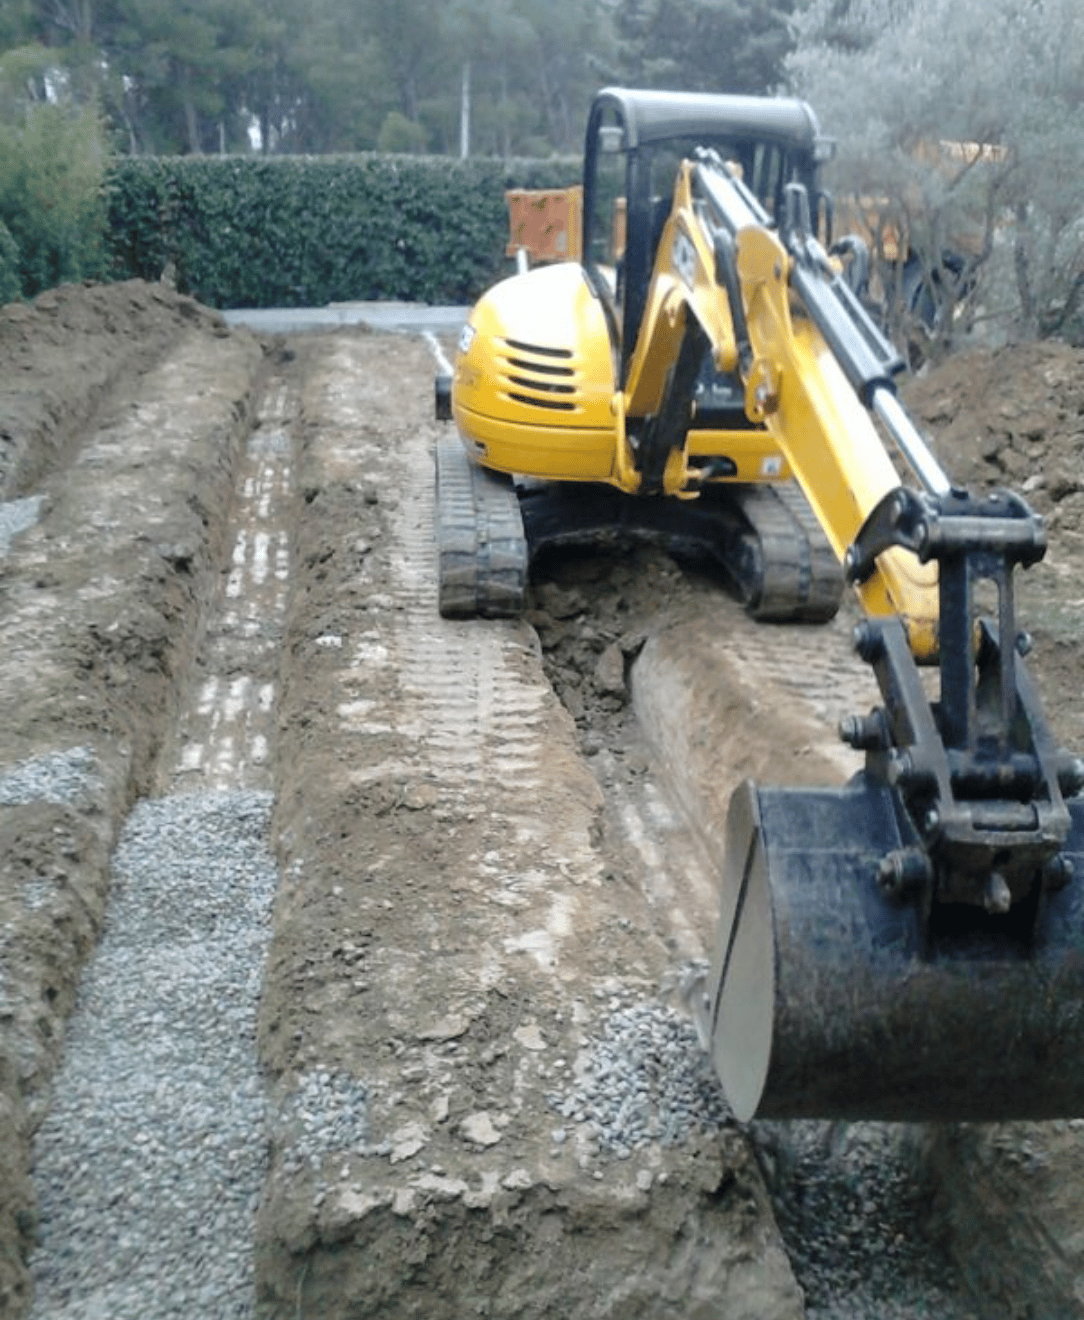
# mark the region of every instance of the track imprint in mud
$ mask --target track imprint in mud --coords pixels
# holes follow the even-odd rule
[[[297,391],[279,378],[266,391],[240,461],[233,521],[235,530],[229,571],[208,617],[194,671],[196,688],[176,722],[176,753],[166,778],[181,787],[270,787],[275,688],[289,578],[288,521],[292,510],[293,442],[290,427],[297,425]]]

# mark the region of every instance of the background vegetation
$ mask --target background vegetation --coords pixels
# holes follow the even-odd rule
[[[104,184],[106,153],[101,128],[94,104],[80,104],[61,91],[52,99],[27,93],[43,83],[48,53],[32,47],[0,56],[0,301],[31,295],[60,282],[104,273]]]
[[[784,82],[816,105],[822,124],[840,145],[832,176],[837,195],[863,198],[873,221],[875,247],[897,234],[909,234],[914,256],[904,288],[903,269],[882,263],[898,323],[926,303],[935,316],[909,318],[928,334],[933,352],[968,327],[999,339],[1053,335],[1084,343],[1081,304],[1084,282],[1084,135],[1079,126],[1084,97],[1084,5],[1071,0],[813,0],[793,14],[794,46],[784,61]]]
[[[47,49],[76,101],[100,107],[116,151],[156,155],[248,150],[253,139],[268,153],[317,153],[388,149],[461,154],[464,107],[467,103],[470,154],[534,156],[580,150],[586,103],[597,86],[611,80],[760,92],[775,82],[790,40],[787,24],[795,0],[436,0],[125,0],[0,0],[0,52],[33,45]],[[45,95],[45,75],[38,73],[37,94]]]
[[[334,301],[397,299],[435,303],[469,303],[505,272],[508,223],[503,196],[509,187],[561,187],[579,180],[579,158],[537,162],[357,154],[345,156],[255,158],[215,157],[121,158],[110,173],[109,254],[113,276],[158,279],[167,269],[178,288],[214,307],[321,306]]]
[[[1076,0],[437,0],[154,0],[0,0],[0,297],[31,293],[57,280],[154,266],[202,249],[217,273],[192,276],[195,291],[226,293],[223,271],[233,261],[241,297],[261,265],[305,236],[280,204],[283,196],[336,223],[338,236],[327,252],[294,252],[284,283],[300,297],[354,297],[398,270],[405,283],[397,296],[417,296],[418,255],[438,245],[437,226],[478,245],[500,207],[508,170],[426,177],[430,202],[406,197],[403,166],[394,187],[371,160],[350,164],[342,153],[379,152],[498,161],[579,153],[589,96],[606,82],[737,92],[793,91],[810,99],[840,149],[830,179],[848,219],[866,225],[894,329],[925,335],[933,352],[972,326],[997,337],[1053,334],[1084,340],[1084,136],[1077,127],[1084,94],[1084,7]],[[297,163],[276,175],[236,174],[234,198],[212,194],[210,156],[323,156],[336,152],[342,182],[308,193],[310,175]],[[450,258],[448,287],[466,289],[499,259],[499,243],[468,262]],[[109,252],[103,247],[103,184],[123,180],[109,195]],[[155,157],[140,183],[125,172],[129,158]],[[214,251],[227,232],[244,245],[231,256]],[[370,252],[368,275],[346,253]],[[452,216],[470,193],[469,215]]]

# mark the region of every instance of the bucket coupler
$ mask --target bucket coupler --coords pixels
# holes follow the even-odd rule
[[[1058,888],[1069,880],[1068,864],[1061,852],[1070,828],[1066,802],[1084,783],[1082,762],[1057,750],[1023,663],[1029,640],[1016,630],[1013,569],[1038,562],[1046,550],[1043,524],[1018,495],[1000,490],[980,500],[955,487],[940,496],[899,489],[886,496],[870,515],[847,554],[843,570],[850,581],[859,583],[871,574],[876,556],[893,545],[911,549],[921,561],[938,560],[940,700],[929,703],[901,623],[897,619],[865,621],[856,631],[856,650],[874,669],[885,705],[870,717],[843,722],[843,740],[866,752],[868,777],[893,789],[919,841],[917,850],[884,858],[880,874],[886,891],[900,897],[914,889],[927,911],[934,902],[970,904],[1001,914],[1028,897],[1035,885]],[[993,583],[998,601],[997,620],[976,617],[975,586],[982,579]]]
[[[1084,803],[1069,800],[1084,784],[1082,762],[1057,749],[1027,675],[1014,613],[1012,570],[1042,558],[1043,524],[1019,497],[1001,492],[980,500],[957,489],[921,495],[901,488],[890,493],[866,520],[845,560],[850,580],[861,581],[883,550],[900,545],[940,564],[939,697],[930,701],[900,619],[871,619],[856,630],[856,647],[877,676],[884,706],[842,722],[843,739],[866,753],[865,766],[844,789],[775,789],[747,782],[733,794],[728,819],[719,933],[711,972],[690,997],[699,1028],[736,1116],[903,1120],[1002,1120],[1084,1116]],[[995,584],[997,619],[975,618],[975,586],[983,579]]]

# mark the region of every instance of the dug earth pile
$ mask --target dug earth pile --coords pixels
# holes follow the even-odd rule
[[[0,314],[0,596],[6,643],[0,661],[0,1315],[28,1315],[36,1213],[31,1144],[46,1114],[80,974],[99,941],[110,889],[111,854],[134,804],[159,793],[231,787],[271,791],[278,884],[251,1048],[262,1070],[267,1160],[250,1240],[236,1246],[254,1264],[250,1299],[221,1314],[276,1316],[779,1317],[892,1314],[891,1287],[913,1266],[905,1245],[862,1226],[859,1190],[827,1262],[785,1232],[816,1199],[807,1132],[742,1130],[729,1119],[669,986],[711,943],[721,818],[731,787],[748,774],[775,782],[838,782],[852,764],[832,736],[837,716],[871,704],[870,680],[847,650],[848,618],[822,631],[754,628],[717,582],[655,553],[545,565],[523,623],[449,624],[436,615],[432,535],[432,361],[422,340],[351,332],[262,342],[162,287],[66,288]],[[1079,644],[1084,560],[1084,356],[1056,346],[956,360],[907,388],[914,414],[934,432],[945,468],[965,481],[1022,486],[1050,524],[1052,553],[1023,579],[1021,610],[1037,642],[1030,663],[1060,738],[1084,750]],[[1069,1123],[909,1132],[909,1170],[933,1210],[918,1228],[943,1245],[968,1289],[961,1315],[1080,1315],[1081,1130]],[[210,764],[197,756],[215,682],[229,703],[269,714],[268,732]],[[220,680],[210,666],[217,599],[233,600],[241,545],[258,601],[278,574],[280,623],[243,606]],[[246,455],[281,449],[284,537],[269,548]],[[830,1292],[881,1270],[883,1298],[833,1310]],[[868,1134],[834,1134],[823,1152],[879,1148]],[[251,691],[239,683],[246,636],[260,659]],[[253,528],[228,531],[251,503]]]

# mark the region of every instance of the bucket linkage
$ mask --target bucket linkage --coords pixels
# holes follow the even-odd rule
[[[867,519],[844,560],[850,582],[865,581],[882,551],[898,545],[939,564],[939,698],[930,702],[900,618],[870,618],[855,629],[855,648],[876,674],[884,705],[841,723],[841,738],[866,754],[865,768],[843,789],[766,788],[747,781],[733,795],[728,818],[719,935],[711,973],[690,993],[694,1014],[736,1117],[807,1117],[898,1120],[1000,1120],[1084,1115],[1084,802],[1070,800],[1084,787],[1084,763],[1056,747],[1023,662],[1029,639],[1016,628],[1012,572],[1037,562],[1046,550],[1043,524],[1018,495],[1000,491],[980,500],[959,489],[918,493],[900,487],[886,496]],[[976,618],[974,586],[985,579],[997,588],[997,618]]]

